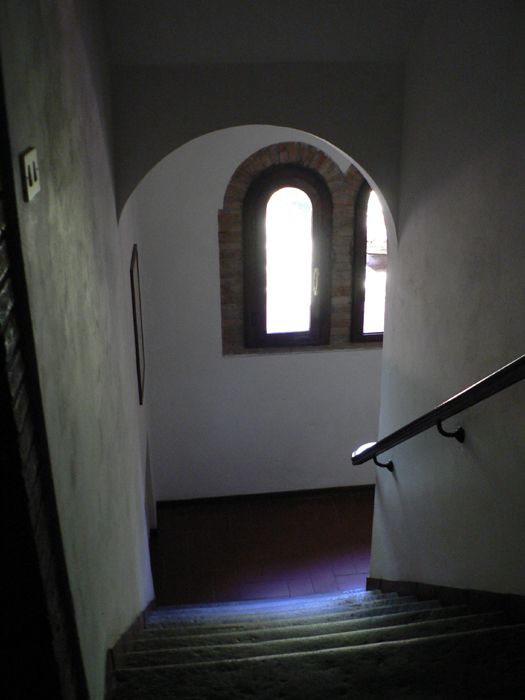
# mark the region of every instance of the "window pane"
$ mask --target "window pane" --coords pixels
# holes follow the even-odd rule
[[[367,239],[364,313],[363,333],[383,333],[384,329],[385,298],[386,280],[387,240],[386,227],[381,205],[375,192],[371,190],[367,210]]]
[[[275,192],[268,201],[266,212],[266,292],[267,308],[266,329],[268,334],[306,331],[310,331],[310,319],[312,272],[312,203],[308,195],[302,190],[291,187],[285,187]]]

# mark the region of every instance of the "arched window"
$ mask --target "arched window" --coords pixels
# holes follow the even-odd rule
[[[282,164],[268,168],[253,181],[246,193],[243,204],[244,272],[244,324],[245,346],[249,348],[294,346],[327,344],[330,340],[330,259],[332,204],[331,194],[323,178],[315,171],[297,164]]]
[[[345,172],[324,152],[309,144],[294,142],[283,142],[266,146],[249,156],[238,166],[227,185],[218,219],[222,347],[223,355],[295,352],[352,349],[363,341],[351,335],[353,309],[355,305],[353,289],[354,271],[355,208],[364,177],[352,164]],[[273,285],[272,272],[267,270],[266,223],[276,218],[275,237],[282,242],[286,237],[278,233],[285,218],[292,215],[302,213],[295,226],[299,231],[310,231],[306,223],[311,221],[311,231],[305,238],[311,240],[311,263],[307,245],[289,259],[281,248],[275,252],[284,288]],[[295,327],[287,321],[274,321],[271,317],[272,298],[279,311],[292,302],[299,287],[307,292],[298,296],[304,311],[290,312],[298,322]],[[280,212],[279,200],[290,196],[288,214]],[[291,282],[292,267],[304,281]],[[361,265],[364,274],[366,263],[366,248]],[[382,340],[381,335],[363,340]]]
[[[365,181],[360,190],[356,204],[355,236],[354,243],[354,275],[352,317],[352,342],[375,342],[382,341],[384,326],[387,250],[387,240],[386,227],[381,205],[376,194]]]

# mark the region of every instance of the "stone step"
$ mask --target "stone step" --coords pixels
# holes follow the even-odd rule
[[[124,654],[123,665],[129,668],[174,665],[215,661],[227,659],[244,659],[263,656],[275,656],[327,649],[332,649],[404,639],[419,638],[485,628],[503,624],[504,617],[503,613],[490,613],[432,620],[372,629],[329,633],[321,635],[266,641],[163,649],[148,651],[136,651]]]
[[[149,613],[148,619],[152,621],[161,621],[165,619],[172,619],[174,615],[182,617],[196,617],[233,616],[237,614],[248,614],[276,610],[287,610],[332,606],[340,603],[345,604],[359,603],[367,600],[371,601],[381,598],[398,598],[398,593],[391,593],[385,594],[379,591],[356,591],[352,590],[293,597],[280,597],[269,599],[255,599],[193,605],[167,606],[160,607]]]
[[[398,700],[479,700],[483,698],[517,698],[523,696],[525,673],[525,624],[470,631],[465,631],[407,640],[387,641],[358,646],[325,650],[297,652],[291,654],[147,668],[122,669],[115,672],[117,683],[111,700],[169,700],[196,700],[200,698],[211,700],[272,700],[279,698],[310,700],[325,700],[329,698],[372,700],[391,698]]]
[[[220,624],[215,620],[211,622],[204,619],[193,621],[174,622],[164,625],[156,625],[143,631],[144,638],[167,636],[171,636],[175,634],[196,635],[230,631],[246,631],[284,626],[324,623],[378,616],[392,613],[429,610],[441,607],[440,601],[418,601],[411,597],[396,599],[385,600],[381,605],[357,607],[343,612],[328,612],[316,615],[286,616],[279,618],[255,618],[248,616],[241,620],[229,620]]]
[[[279,599],[279,602],[259,601],[256,606],[253,602],[245,607],[236,605],[213,606],[207,607],[200,606],[178,607],[150,613],[147,619],[148,628],[168,627],[172,625],[197,624],[226,624],[230,622],[239,622],[258,619],[265,620],[306,615],[311,615],[371,608],[378,605],[393,604],[400,599],[396,593],[369,596],[341,596],[310,601],[306,597],[294,603],[289,599]],[[416,598],[407,596],[405,600]]]
[[[465,605],[457,606],[428,608],[384,615],[372,616],[310,624],[287,625],[276,627],[262,627],[245,631],[239,630],[197,635],[189,635],[173,632],[172,634],[153,637],[141,637],[128,644],[127,649],[131,651],[150,651],[154,649],[164,649],[169,646],[179,648],[208,645],[229,644],[253,642],[252,643],[297,637],[319,636],[325,634],[346,632],[418,622],[466,615],[470,613],[470,609]]]

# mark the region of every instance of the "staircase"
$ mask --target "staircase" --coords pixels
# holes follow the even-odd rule
[[[373,592],[353,592],[283,599],[215,604],[157,610],[148,616],[146,626],[115,660],[113,686],[108,695],[111,700],[223,700],[252,698],[256,700],[293,699],[319,700],[346,699],[440,700],[446,698],[522,698],[525,687],[525,623],[512,623],[503,612],[474,613],[465,605],[443,607],[438,601],[419,601],[413,597]]]

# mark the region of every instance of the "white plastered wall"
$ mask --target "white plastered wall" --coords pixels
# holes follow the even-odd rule
[[[512,2],[444,2],[434,9],[408,61],[398,246],[389,250],[389,289],[383,358],[380,436],[384,436],[522,354],[525,347],[524,303],[525,237],[524,161],[525,153],[524,7]],[[430,430],[385,454],[395,462],[395,475],[383,472],[378,475],[371,569],[371,577],[525,594],[525,564],[522,554],[525,543],[525,433],[523,426],[524,384],[518,385],[447,422],[446,428],[461,422],[467,433],[463,446]]]
[[[255,126],[226,129],[195,139],[166,157],[145,177],[130,201],[135,204],[141,227],[141,268],[146,335],[147,377],[151,419],[150,444],[156,499],[163,500],[319,488],[374,483],[375,467],[351,467],[350,454],[360,444],[377,438],[381,350],[377,348],[254,356],[222,357],[217,214],[227,185],[238,164],[261,147],[284,140],[306,141],[326,151],[346,171],[350,158],[322,140],[297,130],[273,127]]]
[[[104,697],[106,652],[153,597],[145,514],[146,406],[138,407],[129,272],[132,245],[136,234],[131,210],[117,228],[103,63],[93,6],[88,0],[46,0],[45,4],[24,0],[8,0],[0,4],[0,30],[2,63],[22,246],[54,488],[72,598],[90,696],[94,700]],[[23,202],[17,156],[29,146],[37,148],[41,190],[30,203]]]

